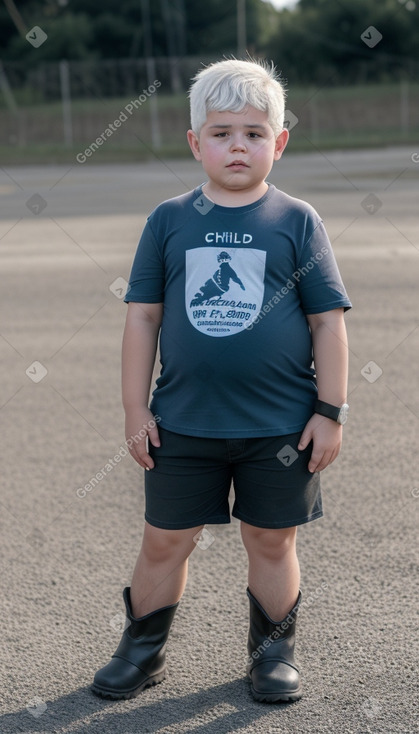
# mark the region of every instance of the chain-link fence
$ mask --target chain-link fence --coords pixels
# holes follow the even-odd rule
[[[37,145],[57,145],[95,151],[106,143],[106,147],[141,147],[147,149],[181,152],[186,149],[185,132],[189,125],[187,90],[196,71],[215,59],[194,57],[131,59],[42,63],[32,68],[14,61],[0,66],[0,145],[18,148]],[[300,147],[307,143],[351,144],[400,143],[412,140],[419,130],[419,85],[405,80],[389,84],[349,87],[329,87],[302,89],[289,87],[287,123]]]

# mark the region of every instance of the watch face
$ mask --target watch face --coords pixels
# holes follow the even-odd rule
[[[349,405],[345,403],[341,407],[339,412],[338,421],[341,425],[343,425],[347,422],[349,409]]]

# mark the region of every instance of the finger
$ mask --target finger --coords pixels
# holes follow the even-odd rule
[[[329,451],[324,451],[321,457],[316,466],[315,471],[319,472],[325,469],[332,461],[333,452]]]
[[[310,458],[308,466],[308,470],[312,473],[319,471],[323,468],[322,464],[324,456],[324,451],[314,448]]]
[[[145,439],[142,440],[133,446],[130,452],[135,461],[144,469],[148,470],[154,468],[154,462],[148,453],[147,450]]]
[[[153,446],[158,447],[160,446],[160,440],[158,431],[157,426],[148,429],[148,434],[149,440]]]
[[[145,451],[139,458],[138,462],[146,471],[153,469],[155,465],[153,460],[149,454]]]
[[[340,453],[340,447],[336,447],[332,452],[330,458],[328,462],[328,465],[332,464]]]
[[[308,445],[311,439],[311,432],[307,431],[304,430],[300,438],[300,440],[298,446],[298,450],[304,450]]]
[[[321,470],[332,464],[337,457],[339,453],[341,447],[337,447],[332,450],[324,455]]]

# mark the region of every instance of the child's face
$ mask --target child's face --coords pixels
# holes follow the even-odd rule
[[[206,122],[201,129],[199,137],[191,130],[188,131],[188,141],[195,158],[200,161],[211,182],[221,189],[232,191],[244,191],[255,188],[263,182],[270,172],[274,161],[280,158],[288,140],[288,131],[284,129],[276,139],[268,120],[268,113],[248,106],[240,113],[212,111],[208,113]]]

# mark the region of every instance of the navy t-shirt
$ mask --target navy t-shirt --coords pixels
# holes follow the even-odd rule
[[[164,303],[160,340],[161,371],[150,407],[164,429],[186,435],[221,438],[283,435],[301,431],[312,414],[317,392],[313,361],[311,335],[306,316],[342,307],[346,310],[351,306],[339,273],[328,237],[318,214],[309,204],[285,194],[270,183],[266,194],[256,202],[243,207],[225,207],[213,204],[202,192],[202,187],[164,202],[156,208],[147,220],[133,264],[126,302]]]

